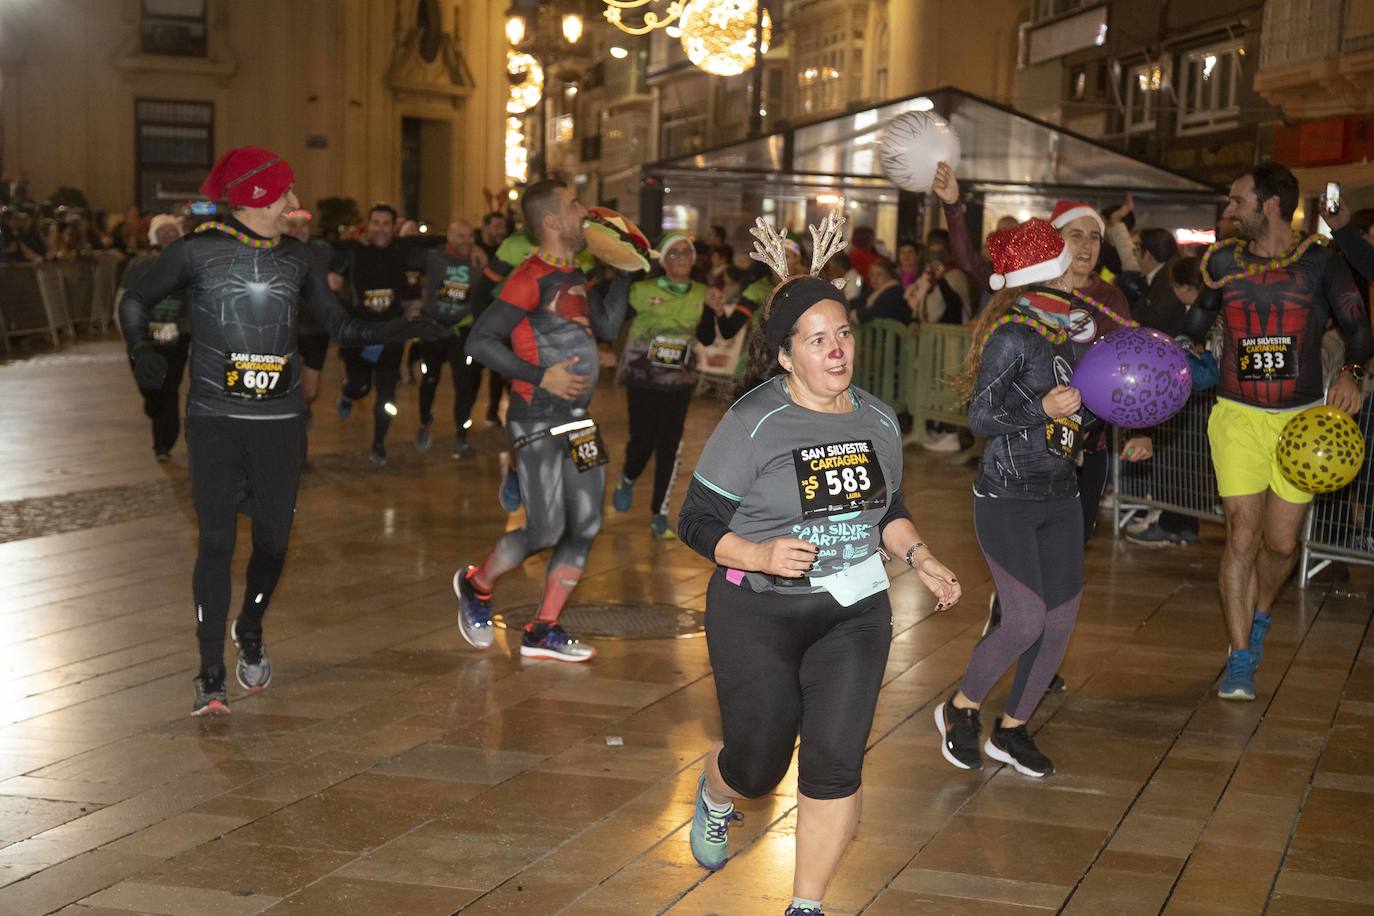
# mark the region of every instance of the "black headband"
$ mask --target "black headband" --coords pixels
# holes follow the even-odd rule
[[[773,300],[765,328],[765,338],[769,352],[775,354],[779,351],[799,319],[809,308],[821,301],[830,300],[839,301],[841,293],[832,283],[811,276],[786,281]]]

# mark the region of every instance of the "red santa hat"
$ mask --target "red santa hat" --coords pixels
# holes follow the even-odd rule
[[[1033,217],[1013,228],[993,233],[987,240],[987,246],[995,271],[989,278],[989,286],[994,290],[1046,282],[1062,276],[1067,270],[1073,257],[1057,231],[1049,222]]]
[[[1051,215],[1050,224],[1057,230],[1064,228],[1068,224],[1083,217],[1091,217],[1097,224],[1101,233],[1105,234],[1105,224],[1101,215],[1089,204],[1079,201],[1062,200],[1057,202]]]
[[[201,194],[212,200],[226,200],[231,207],[259,208],[269,206],[278,200],[294,182],[294,172],[283,158],[266,149],[245,146],[233,149],[221,155],[200,189]]]

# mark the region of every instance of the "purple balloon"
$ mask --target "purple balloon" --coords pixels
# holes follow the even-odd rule
[[[1126,429],[1140,429],[1160,424],[1182,409],[1192,392],[1191,369],[1185,351],[1168,336],[1156,330],[1139,327],[1121,329],[1105,335],[1093,344],[1078,362],[1072,377],[1072,385],[1080,390],[1083,404],[1104,421]]]

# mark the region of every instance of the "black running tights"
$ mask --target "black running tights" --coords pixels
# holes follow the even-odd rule
[[[733,586],[718,569],[711,579],[707,595],[706,634],[721,718],[724,746],[718,761],[724,783],[741,796],[756,797],[770,792],[785,775],[800,731],[798,789],[810,799],[848,798],[860,789],[862,764],[891,641],[892,617],[886,590],[845,608],[826,593],[755,593],[747,585]]]
[[[259,420],[192,416],[186,423],[193,499],[199,522],[198,551],[192,580],[202,670],[223,663],[227,618],[231,595],[231,565],[236,543],[238,513],[252,517],[252,553],[248,565],[240,628],[251,632],[261,630],[262,620],[284,567],[306,441],[304,417],[275,420]]]
[[[685,422],[693,391],[690,386],[667,389],[627,386],[629,417],[629,432],[623,476],[631,480],[638,479],[652,456],[655,463],[653,493],[649,506],[651,514],[667,514],[667,504],[676,470]]]

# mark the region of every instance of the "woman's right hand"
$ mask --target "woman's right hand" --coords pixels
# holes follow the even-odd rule
[[[815,545],[797,538],[784,537],[755,545],[757,561],[754,565],[757,570],[767,574],[788,578],[800,578],[809,571],[817,559],[818,549]]]
[[[1077,388],[1057,385],[1042,398],[1042,406],[1047,416],[1056,419],[1070,416],[1077,412],[1081,404],[1081,394]]]

